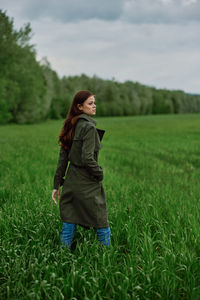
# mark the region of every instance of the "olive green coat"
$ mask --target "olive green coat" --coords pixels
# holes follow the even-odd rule
[[[105,192],[102,184],[103,176],[103,171],[102,167],[98,165],[98,157],[99,151],[102,147],[101,142],[105,131],[96,128],[96,120],[86,114],[81,114],[78,119],[76,126],[72,145],[69,153],[61,147],[59,155],[58,163],[54,178],[54,189],[57,189],[63,185],[60,201],[60,215],[63,222],[73,223],[88,227],[100,228],[109,226],[108,221]],[[69,161],[70,163],[68,169],[67,168]],[[66,168],[67,169],[67,173],[65,177]]]

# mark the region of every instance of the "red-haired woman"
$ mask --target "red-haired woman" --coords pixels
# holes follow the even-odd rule
[[[91,116],[96,114],[95,96],[90,91],[82,90],[75,95],[71,106],[68,113],[59,137],[60,150],[57,168],[54,177],[54,188],[52,192],[52,198],[57,205],[56,196],[60,201],[60,215],[63,225],[60,240],[62,244],[70,247],[76,230],[76,225],[80,225],[87,228],[93,227],[97,234],[98,240],[104,245],[109,245],[110,241],[110,229],[108,221],[108,217],[106,203],[106,198],[102,182],[103,178],[103,171],[102,167],[98,165],[98,153],[102,146],[101,143],[105,131],[96,128],[96,122]],[[59,186],[63,186],[61,197]],[[70,163],[67,170],[68,162]],[[67,172],[65,177],[66,168]]]

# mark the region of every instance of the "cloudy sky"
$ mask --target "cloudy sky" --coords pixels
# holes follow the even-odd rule
[[[45,55],[51,64],[52,68],[61,76],[84,74],[91,76],[96,75],[105,79],[114,79],[120,81],[131,80],[159,88],[176,89],[181,89],[187,92],[200,94],[200,0],[78,0],[0,0],[0,8],[7,11],[7,15],[14,18],[15,27],[18,28],[30,21],[34,34],[32,41],[36,46],[38,61]]]

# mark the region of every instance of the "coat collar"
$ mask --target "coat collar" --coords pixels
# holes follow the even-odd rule
[[[88,115],[84,113],[83,113],[79,115],[79,119],[81,118],[85,119],[90,122],[91,122],[96,126],[97,121],[93,119],[93,118]],[[97,131],[101,142],[102,138],[103,140],[103,136],[105,132],[105,130],[100,129],[96,128]]]
[[[97,121],[93,119],[93,118],[88,115],[84,113],[83,113],[79,115],[79,120],[81,118],[85,119],[90,122],[92,122],[95,126],[97,122]]]

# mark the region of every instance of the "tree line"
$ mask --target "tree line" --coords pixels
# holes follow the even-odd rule
[[[33,123],[50,119],[56,119],[65,118],[72,101],[74,94],[81,89],[85,89],[89,90],[96,95],[97,111],[97,116],[118,116],[133,115],[183,113],[200,113],[200,95],[187,94],[180,90],[155,89],[157,88],[143,85],[137,82],[127,81],[120,83],[115,80],[104,80],[96,76],[90,77],[84,74],[77,76],[71,76],[59,78],[58,74],[51,67],[47,59],[43,58],[40,62],[36,60],[36,51],[34,46],[30,44],[32,33],[31,27],[29,23],[17,31],[14,27],[13,21],[4,11],[0,10],[0,124],[13,123]]]

